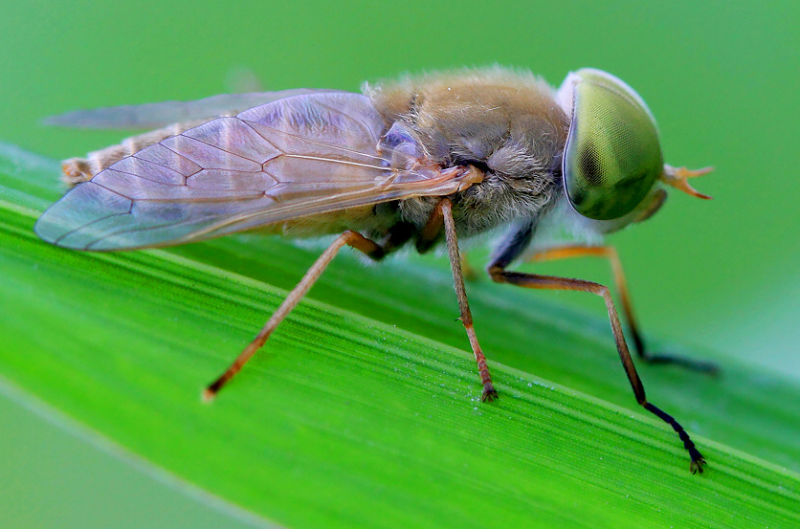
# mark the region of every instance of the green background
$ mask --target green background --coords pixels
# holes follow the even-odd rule
[[[187,100],[248,87],[254,78],[266,91],[306,86],[357,90],[361,82],[410,72],[497,63],[529,68],[557,85],[570,70],[590,65],[623,78],[643,96],[658,119],[667,160],[673,165],[716,166],[716,172],[695,185],[716,199],[706,203],[675,193],[654,219],[614,237],[627,271],[636,309],[646,333],[709,347],[799,378],[800,246],[798,242],[800,181],[797,176],[800,69],[798,64],[800,5],[792,2],[693,3],[607,2],[601,6],[582,2],[335,3],[321,2],[170,2],[102,3],[52,2],[5,3],[0,10],[0,100],[3,105],[0,140],[54,158],[75,156],[121,139],[122,134],[48,129],[37,125],[40,118],[72,109],[175,99]],[[20,527],[48,527],[56,512],[63,527],[217,527],[222,519],[211,510],[48,423],[8,399],[0,398],[0,414],[7,425],[0,438],[4,464],[0,470],[0,512]],[[573,263],[541,265],[543,272],[609,280],[605,263]],[[595,300],[567,294],[542,294],[602,315],[602,307]],[[75,475],[82,476],[82,489],[74,487]]]

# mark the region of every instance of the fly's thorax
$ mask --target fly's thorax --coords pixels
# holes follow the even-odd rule
[[[485,173],[484,181],[452,196],[458,231],[465,236],[480,233],[517,218],[536,218],[560,191],[561,156],[568,132],[569,117],[557,102],[552,88],[534,75],[500,68],[479,70],[465,70],[448,74],[425,76],[365,87],[365,92],[386,121],[387,129],[398,130],[398,124],[402,125],[403,137],[413,137],[426,161],[445,168],[463,165],[473,165]],[[402,220],[423,226],[439,199],[434,197],[407,199],[401,203]]]
[[[560,153],[566,140],[570,120],[556,100],[556,94],[548,84],[531,74],[496,67],[482,70],[467,70],[446,74],[407,78],[399,82],[381,83],[364,88],[374,107],[384,119],[388,128],[399,122],[413,132],[420,143],[425,156],[444,167],[452,166],[464,161],[473,161],[486,164],[497,171],[509,174],[519,174],[534,168],[549,167],[553,156]]]

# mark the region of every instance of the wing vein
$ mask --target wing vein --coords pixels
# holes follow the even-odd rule
[[[58,245],[61,242],[68,237],[92,225],[103,221],[113,217],[129,215],[130,214],[130,210],[126,213],[121,213],[111,214],[94,220],[90,222],[84,224],[65,233],[54,240],[54,244]],[[84,250],[88,249],[88,245],[83,247]]]
[[[279,134],[285,135],[302,141],[310,144],[339,150],[356,155],[374,159],[381,162],[388,162],[385,158],[360,151],[358,151],[345,147],[331,144],[314,140],[304,136],[280,130],[267,124],[259,123],[260,126],[274,131]],[[270,141],[261,134],[251,125],[254,131],[267,141]],[[248,121],[242,118],[244,122],[249,124]]]
[[[285,154],[286,158],[300,159],[327,162],[357,167],[362,167],[372,169],[378,169],[385,172],[388,171],[392,171],[392,168],[367,164],[346,160],[339,159],[331,157],[325,157],[301,155]]]
[[[370,135],[371,131],[362,123],[358,120],[352,116],[348,114],[343,111],[330,106],[321,101],[317,102],[317,104],[322,107],[327,109],[333,113],[336,113],[345,117],[350,121],[354,123],[359,127],[366,137]]]
[[[131,173],[130,171],[123,170],[116,167],[117,164],[106,169],[111,169],[116,172],[126,174],[133,177],[138,178],[161,185],[165,186],[174,187],[186,187],[186,184],[174,184],[162,181],[152,179],[140,174]],[[169,170],[169,168],[162,165],[153,163],[153,165]],[[94,183],[108,189],[107,187],[103,186],[98,182]],[[139,160],[151,163],[151,162],[137,158]],[[129,156],[133,158],[133,155]]]
[[[185,156],[182,155],[163,143],[163,141],[157,144],[168,150],[172,152],[177,156],[196,166],[201,168],[196,171],[188,175],[183,176],[187,179],[191,177],[205,169],[195,162]]]
[[[260,134],[247,120],[237,117],[239,116],[234,116],[235,119],[237,119],[251,130],[258,136],[260,137],[271,146],[278,151],[285,155],[286,153],[280,148],[267,138]]]
[[[178,135],[183,137],[206,145],[210,147],[227,153],[233,156],[247,160],[260,165],[261,162],[252,159],[239,153],[235,153],[229,150],[222,147],[218,144],[212,144],[208,142],[198,138],[190,136],[186,136],[184,133],[178,134]]]

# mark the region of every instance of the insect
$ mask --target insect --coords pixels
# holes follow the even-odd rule
[[[63,163],[65,178],[74,187],[40,217],[34,229],[41,238],[56,245],[79,250],[103,251],[177,245],[244,231],[299,237],[338,234],[253,340],[223,374],[206,388],[205,397],[212,398],[234,377],[308,291],[342,247],[349,246],[377,261],[403,245],[413,244],[420,253],[443,241],[450,259],[459,309],[480,374],[483,401],[498,397],[475,331],[462,275],[458,240],[505,226],[508,230],[487,268],[493,281],[530,288],[584,291],[601,296],[605,302],[617,350],[638,403],[674,428],[690,456],[692,473],[703,471],[704,458],[678,421],[648,401],[627,346],[618,314],[608,288],[598,283],[508,270],[548,228],[561,226],[592,242],[541,249],[527,258],[541,260],[600,255],[610,260],[630,333],[640,360],[658,363],[677,363],[702,371],[713,371],[711,364],[649,353],[635,322],[619,259],[613,248],[599,243],[604,235],[649,218],[665,203],[667,185],[699,198],[711,198],[692,189],[686,179],[708,173],[710,168],[694,171],[665,165],[654,118],[641,97],[620,79],[597,69],[582,69],[569,74],[557,90],[530,73],[496,67],[422,76],[364,86],[362,94],[328,90],[302,90],[217,96],[193,102],[173,102],[78,111],[51,118],[50,124],[102,128],[160,128]]]

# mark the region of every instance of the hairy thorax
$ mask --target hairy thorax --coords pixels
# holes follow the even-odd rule
[[[534,219],[551,206],[561,189],[560,160],[568,130],[568,117],[558,104],[551,86],[529,73],[518,73],[507,69],[493,68],[418,77],[368,86],[363,89],[387,123],[387,128],[399,125],[420,144],[422,155],[446,168],[461,165],[473,165],[486,172],[485,180],[452,197],[455,217],[460,235],[473,235],[515,219]],[[403,220],[421,227],[427,221],[437,201],[435,197],[404,200],[400,205]]]

